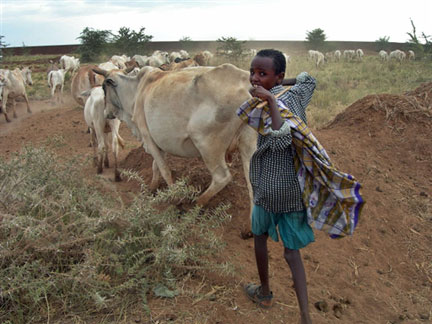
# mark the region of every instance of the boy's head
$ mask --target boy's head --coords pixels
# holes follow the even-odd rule
[[[263,87],[268,90],[277,85],[281,84],[283,80],[285,73],[286,65],[286,61],[283,53],[277,50],[271,49],[266,49],[259,51],[252,61],[250,69],[250,83],[253,85],[259,85]]]

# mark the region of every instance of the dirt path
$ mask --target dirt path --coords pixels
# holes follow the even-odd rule
[[[315,231],[317,241],[302,251],[307,275],[313,323],[414,323],[431,321],[432,271],[432,234],[431,202],[432,188],[432,143],[431,124],[414,124],[408,120],[402,120],[397,124],[388,124],[385,113],[365,101],[349,108],[329,127],[314,132],[339,168],[354,175],[362,184],[367,203],[354,236],[340,240],[331,240],[323,232]],[[289,269],[282,258],[283,250],[281,244],[269,241],[271,285],[277,302],[271,311],[258,310],[242,293],[241,286],[245,283],[258,280],[255,265],[252,240],[241,240],[239,232],[249,224],[247,192],[239,160],[234,160],[232,171],[234,179],[211,203],[211,207],[223,202],[231,204],[232,221],[224,227],[222,235],[227,245],[226,249],[220,252],[220,260],[232,262],[237,268],[235,276],[223,278],[208,274],[198,278],[186,280],[183,284],[190,289],[206,296],[201,299],[190,295],[171,300],[149,298],[153,319],[163,323],[169,322],[188,323],[297,323],[298,311]],[[55,107],[48,101],[31,101],[32,114],[27,114],[23,103],[17,103],[18,118],[7,124],[0,115],[0,155],[7,157],[27,143],[39,145],[48,139],[60,139],[65,143],[55,150],[61,156],[76,155],[90,157],[92,153],[81,108],[68,97],[63,105]],[[135,169],[150,183],[152,158],[145,153],[123,124],[119,130],[127,144],[120,157],[122,167]],[[200,159],[189,160],[173,157],[168,157],[175,177],[188,176],[193,184],[206,188],[211,178]],[[125,198],[139,189],[136,184],[129,182],[113,183],[112,169],[105,170],[102,178],[97,177],[90,163],[83,173],[89,178],[104,182],[110,190],[114,189]],[[138,310],[128,317],[143,324],[148,318]],[[328,305],[327,311],[321,311],[313,306],[318,301]]]

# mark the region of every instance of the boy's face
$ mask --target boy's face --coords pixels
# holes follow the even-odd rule
[[[278,73],[280,74],[275,74],[274,64],[273,63],[273,59],[269,57],[265,57],[255,56],[251,63],[250,72],[250,82],[253,86],[258,85],[256,86],[261,86],[267,90],[269,90],[276,85],[281,84],[284,77],[284,72]]]

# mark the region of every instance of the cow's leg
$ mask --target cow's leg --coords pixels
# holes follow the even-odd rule
[[[11,122],[11,121],[8,116],[7,111],[7,103],[8,95],[7,91],[4,91],[2,97],[2,108],[1,106],[2,111],[5,116],[6,123],[7,122]]]
[[[210,199],[220,191],[232,180],[232,176],[227,166],[225,159],[226,147],[224,150],[222,145],[218,145],[218,143],[213,143],[216,145],[205,145],[210,143],[201,139],[193,142],[199,151],[206,166],[210,172],[212,179],[210,184],[206,191],[198,197],[197,202],[198,205],[204,206],[208,203]]]
[[[51,88],[51,92],[52,104],[55,104],[56,103],[56,99],[55,94],[56,85],[53,85]]]
[[[150,183],[149,189],[152,191],[154,191],[159,187],[161,179],[161,173],[157,165],[156,160],[153,160],[152,169],[153,172],[151,184]],[[165,158],[166,160],[166,153],[164,152],[162,152],[164,160]]]
[[[106,148],[105,150],[105,138],[104,130],[103,126],[96,124],[95,127],[95,131],[98,145],[97,152],[98,159],[97,160],[97,174],[98,174],[102,173],[103,169],[103,162]]]
[[[154,160],[153,165],[153,176],[151,184],[150,189],[158,183],[159,172],[168,185],[173,185],[173,181],[171,171],[165,159],[164,154],[160,149],[154,142],[153,140],[147,132],[142,132],[142,136],[143,140],[147,145],[143,145],[147,153],[151,154]]]
[[[13,113],[13,117],[16,118],[17,118],[16,107],[16,102],[15,98],[12,98],[10,102],[12,107]]]
[[[98,165],[98,161],[97,144],[97,140],[96,136],[95,131],[93,128],[89,127],[90,134],[91,136],[90,145],[92,146],[93,150],[93,162],[95,167],[99,166]]]
[[[119,182],[117,181],[121,181],[120,172],[119,174],[118,167],[118,161],[119,145],[118,138],[114,131],[113,133],[112,131],[112,150],[114,157],[114,181]]]
[[[29,101],[26,93],[23,94],[25,95],[23,95],[26,102],[27,107],[27,111],[28,113],[32,113],[31,109],[30,108]]]
[[[60,89],[60,103],[63,103],[64,102],[63,97],[64,83],[62,83]]]
[[[108,140],[108,133],[105,133],[104,131],[103,136],[104,144],[103,159],[105,168],[109,168],[109,164],[108,149],[109,145]]]

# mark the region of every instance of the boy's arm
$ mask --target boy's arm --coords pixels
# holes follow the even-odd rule
[[[306,72],[301,72],[296,78],[295,86],[294,84],[289,91],[292,94],[297,98],[298,102],[304,110],[309,103],[311,99],[316,86],[316,80]]]
[[[276,100],[275,96],[269,91],[265,89],[261,86],[257,86],[250,89],[249,92],[250,92],[252,96],[260,98],[262,100],[267,101],[269,108],[269,112],[272,120],[271,127],[274,130],[279,130],[281,127],[284,121],[282,119]]]
[[[296,78],[291,78],[289,79],[283,79],[282,84],[284,86],[292,86],[296,84]]]

